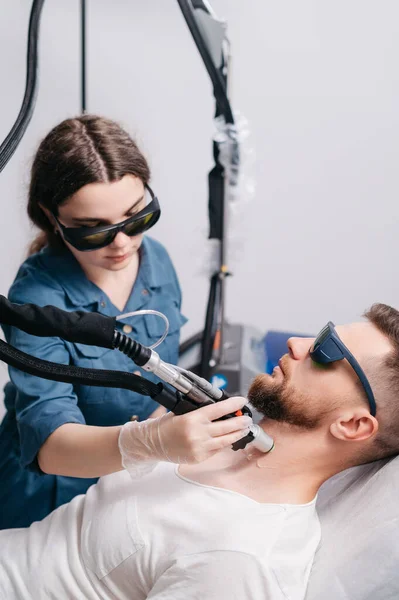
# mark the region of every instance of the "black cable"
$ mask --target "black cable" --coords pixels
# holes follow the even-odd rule
[[[27,61],[27,69],[25,93],[20,111],[16,120],[9,133],[0,147],[0,172],[2,171],[14,153],[28,126],[32,116],[37,94],[37,55],[40,18],[44,0],[33,0],[30,16],[28,36]]]
[[[81,112],[82,114],[86,113],[87,108],[86,105],[86,0],[81,0]]]
[[[215,340],[216,328],[216,320],[220,307],[220,291],[221,281],[218,273],[215,273],[211,278],[204,330],[202,334],[202,342],[199,375],[205,379],[209,380],[211,375],[211,370],[210,361]]]

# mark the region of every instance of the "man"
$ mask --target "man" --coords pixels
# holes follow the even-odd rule
[[[366,314],[368,321],[334,328],[330,322],[316,339],[290,338],[287,352],[272,375],[259,375],[250,387],[249,400],[265,417],[260,425],[275,439],[275,449],[266,456],[249,446],[241,452],[224,451],[200,464],[175,466],[161,463],[146,477],[132,481],[126,472],[105,477],[84,496],[77,497],[68,505],[58,509],[43,521],[25,529],[0,532],[0,591],[7,600],[31,598],[142,599],[161,600],[200,599],[303,600],[314,555],[320,539],[319,526],[315,509],[315,498],[321,484],[333,475],[349,467],[396,454],[399,446],[397,397],[399,382],[399,312],[388,306],[377,303]]]

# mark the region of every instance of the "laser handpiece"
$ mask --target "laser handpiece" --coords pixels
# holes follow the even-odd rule
[[[151,372],[164,381],[169,384],[189,398],[199,406],[204,406],[213,402],[222,400],[228,397],[222,390],[213,386],[206,380],[191,372],[174,365],[165,362],[161,359],[156,351],[141,346],[145,351],[143,356],[134,358],[135,363],[140,365],[145,371]],[[270,452],[274,447],[274,441],[259,425],[253,424],[250,427],[250,432],[241,440],[232,446],[234,450],[245,448],[246,445],[250,443],[260,451],[264,453]],[[241,412],[251,416],[253,415],[246,405]],[[232,417],[237,415],[233,414],[227,417]]]
[[[274,442],[273,438],[266,433],[259,425],[253,424],[250,429],[254,436],[254,440],[251,442],[253,446],[263,453],[267,453],[273,450],[274,446]]]

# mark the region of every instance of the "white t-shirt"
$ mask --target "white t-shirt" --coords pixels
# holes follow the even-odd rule
[[[314,555],[320,539],[320,529],[314,501],[304,505],[262,504],[238,493],[197,483],[182,477],[175,465],[160,463],[149,475],[134,482],[126,471],[104,477],[83,496],[78,496],[67,505],[60,507],[45,519],[26,529],[0,531],[0,597],[9,600],[41,599],[76,600],[145,600],[303,600]]]

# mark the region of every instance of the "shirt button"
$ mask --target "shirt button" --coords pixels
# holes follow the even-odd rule
[[[132,332],[132,326],[131,326],[127,324],[126,324],[122,327],[124,333],[128,334]]]
[[[139,416],[137,415],[133,415],[130,417],[130,421],[139,421]]]
[[[100,305],[104,308],[106,306],[106,302],[105,301],[101,301]]]
[[[146,289],[143,289],[142,291],[142,295],[148,295],[149,293],[150,292]]]

